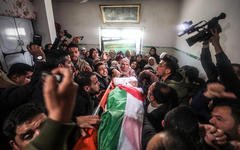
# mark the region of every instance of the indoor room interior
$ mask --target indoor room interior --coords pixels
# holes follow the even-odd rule
[[[137,150],[240,150],[240,0],[0,0],[0,129],[1,149],[9,150]]]
[[[87,0],[34,0],[26,1],[23,9],[27,9],[28,14],[24,17],[24,11],[19,10],[17,15],[14,11],[12,7],[2,0],[1,4],[1,51],[0,56],[4,71],[8,71],[9,67],[16,61],[24,62],[30,64],[32,63],[27,52],[17,60],[15,58],[23,54],[4,55],[11,53],[26,51],[26,45],[31,41],[34,34],[40,35],[42,39],[42,45],[54,42],[56,35],[55,23],[58,23],[64,29],[74,36],[84,36],[80,43],[87,49],[94,47],[103,48],[105,34],[110,37],[122,34],[129,39],[119,42],[130,42],[129,45],[133,45],[135,52],[143,54],[148,53],[149,49],[153,46],[157,48],[157,54],[165,51],[178,57],[180,65],[187,64],[191,64],[199,69],[203,78],[205,76],[199,60],[201,48],[201,41],[190,47],[185,40],[198,32],[196,32],[179,37],[178,34],[183,29],[180,25],[184,22],[192,21],[192,25],[204,20],[209,21],[214,17],[219,16],[222,12],[226,14],[226,18],[218,21],[222,28],[221,39],[221,43],[225,52],[233,63],[238,63],[240,58],[239,51],[240,46],[238,41],[240,34],[238,29],[240,19],[238,13],[240,6],[240,2],[237,0],[178,0]],[[139,21],[134,23],[124,22],[126,23],[104,23],[101,10],[99,5],[113,5],[137,4],[140,6]],[[18,27],[18,33],[16,33],[16,27],[13,18],[22,23],[23,27]],[[8,3],[14,3],[16,0],[10,0]],[[22,42],[11,41],[17,39]],[[111,44],[111,40],[104,43]],[[21,39],[23,33],[26,35]],[[5,48],[4,44],[10,46]]]

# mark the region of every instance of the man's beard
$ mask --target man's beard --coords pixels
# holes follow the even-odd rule
[[[240,135],[238,135],[238,125],[233,125],[235,126],[231,129],[233,130],[227,131],[225,132],[225,136],[226,135],[228,140],[239,140],[240,138],[239,139]]]

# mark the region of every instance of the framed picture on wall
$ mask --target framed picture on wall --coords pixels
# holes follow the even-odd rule
[[[119,5],[115,4],[113,5],[100,5],[100,9],[102,17],[104,23],[140,23],[140,11],[141,5],[139,4],[129,4]]]

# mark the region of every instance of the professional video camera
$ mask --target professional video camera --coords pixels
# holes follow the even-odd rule
[[[182,31],[183,32],[178,33],[179,38],[180,37],[187,33],[188,34],[190,34],[196,31],[198,32],[198,33],[191,37],[187,39],[186,40],[189,46],[191,46],[195,44],[197,42],[201,42],[207,40],[208,40],[213,36],[211,32],[212,29],[217,29],[218,34],[219,33],[222,32],[221,26],[218,23],[219,20],[221,19],[225,19],[226,15],[225,13],[222,13],[218,16],[213,18],[209,21],[208,22],[204,20],[199,22],[194,25],[192,25],[192,21],[182,23],[185,25],[188,25],[188,27]]]

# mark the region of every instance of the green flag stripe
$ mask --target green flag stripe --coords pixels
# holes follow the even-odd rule
[[[101,115],[101,123],[98,132],[98,149],[101,150],[117,150],[120,134],[121,129],[125,111],[126,102],[127,96],[127,92],[116,87],[114,90],[109,93],[107,104],[107,111]]]

